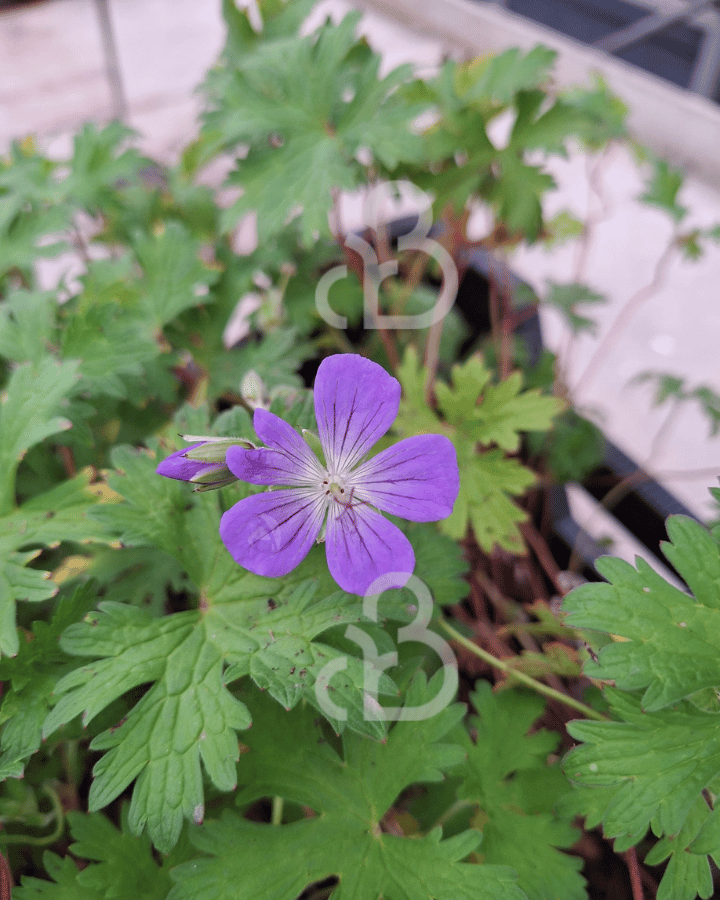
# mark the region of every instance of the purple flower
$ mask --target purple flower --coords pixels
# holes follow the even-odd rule
[[[198,437],[198,442],[172,454],[162,461],[156,470],[157,474],[167,477],[196,484],[196,491],[204,491],[221,488],[238,480],[227,467],[225,460],[227,450],[238,445],[250,449],[254,449],[254,444],[241,438],[231,438],[184,436],[184,440],[194,440]]]
[[[376,442],[387,432],[399,411],[400,384],[377,364],[358,355],[339,354],[322,361],[315,380],[314,401],[324,465],[293,427],[261,407],[254,412],[254,429],[267,448],[245,450],[235,447],[228,449],[225,462],[236,478],[253,484],[285,487],[243,499],[222,516],[219,534],[236,562],[256,574],[271,577],[286,575],[304,559],[326,523],[325,541],[329,571],[343,590],[363,596],[376,578],[388,575],[383,588],[404,586],[413,571],[415,560],[409,540],[377,510],[420,522],[434,521],[450,516],[459,490],[459,473],[454,445],[445,436],[428,434],[408,438],[362,462]]]

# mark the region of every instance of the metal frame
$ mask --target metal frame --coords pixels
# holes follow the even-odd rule
[[[610,53],[614,53],[663,30],[671,25],[686,21],[699,12],[709,8],[720,9],[720,0],[694,0],[685,9],[672,13],[653,13],[632,24],[621,29],[592,44],[594,48]],[[709,98],[717,97],[720,86],[720,18],[712,25],[702,25],[705,35],[688,89]]]
[[[113,117],[118,120],[125,121],[128,115],[128,106],[122,78],[121,70],[109,5],[109,0],[95,0],[95,6],[98,18],[98,23],[104,52],[106,75],[112,101]]]
[[[698,13],[711,8],[718,11],[713,23],[690,23],[704,31],[704,36],[687,89],[702,96],[720,101],[720,0],[694,0],[686,8],[673,13],[658,12],[649,14],[638,21],[588,45],[611,55],[674,24],[685,22]],[[490,4],[507,9],[507,0],[485,0]]]

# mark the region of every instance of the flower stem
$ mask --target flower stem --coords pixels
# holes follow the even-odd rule
[[[3,833],[0,840],[4,844],[17,843],[29,845],[42,846],[50,845],[59,840],[63,833],[65,821],[62,803],[57,792],[46,782],[41,788],[51,801],[55,820],[55,827],[52,833],[45,836],[37,836],[25,834]]]
[[[606,721],[606,716],[568,695],[554,689],[518,670],[484,650],[462,635],[445,620],[441,620],[440,625],[453,640],[492,666],[511,676],[524,685],[535,691],[574,709],[580,712],[587,718],[594,719],[600,721]]]

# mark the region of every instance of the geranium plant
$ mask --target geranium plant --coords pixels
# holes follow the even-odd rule
[[[261,28],[226,0],[227,45],[205,86],[209,104],[198,135],[174,168],[153,167],[120,124],[83,128],[66,163],[53,162],[26,139],[0,165],[0,636],[0,851],[0,898],[30,899],[337,900],[576,900],[597,895],[597,868],[608,870],[617,896],[710,897],[714,889],[708,857],[719,861],[717,599],[720,534],[682,517],[669,521],[666,554],[691,593],[673,587],[642,563],[601,562],[605,583],[584,583],[559,606],[569,580],[551,556],[541,487],[592,454],[597,435],[572,419],[550,359],[526,368],[512,330],[524,315],[492,281],[490,338],[452,303],[472,250],[505,248],[580,233],[567,216],[545,221],[542,201],[553,183],[545,163],[573,140],[594,151],[625,137],[622,108],[603,86],[557,95],[548,84],[554,55],[545,48],[444,65],[436,75],[420,80],[405,66],[380,78],[380,59],[358,35],[355,14],[301,35],[310,1],[260,0]],[[396,247],[386,222],[359,235],[342,228],[342,192],[381,184],[416,184],[430,200]],[[555,286],[548,297],[581,330],[590,321],[577,307],[598,299],[575,283]],[[647,198],[681,219],[671,170],[658,163]],[[220,157],[234,161],[220,200],[199,176]],[[482,240],[470,241],[465,230],[471,204],[483,204],[493,221]],[[36,261],[48,255],[67,261],[66,278],[43,284]],[[238,228],[249,212],[257,218],[258,247],[237,253]],[[514,121],[507,145],[495,146],[487,129],[508,112]],[[696,255],[717,230],[686,233],[677,248]]]

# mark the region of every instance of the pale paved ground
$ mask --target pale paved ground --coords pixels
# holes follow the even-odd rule
[[[692,387],[705,382],[720,392],[717,360],[720,343],[720,247],[714,246],[695,264],[675,259],[654,296],[639,310],[592,380],[587,380],[579,394],[580,401],[595,410],[609,436],[640,463],[647,460],[656,433],[668,413],[650,409],[650,389],[627,386],[631,376],[648,369],[662,369],[684,376]],[[0,12],[0,150],[12,139],[34,131],[56,152],[66,151],[72,131],[87,119],[107,121],[113,112],[94,0],[53,0],[22,10]],[[196,132],[201,100],[193,91],[222,46],[223,32],[218,0],[110,0],[130,123],[142,133],[142,149],[161,160],[172,161]],[[600,316],[600,339],[616,312],[634,292],[652,279],[654,266],[670,235],[670,222],[662,213],[640,207],[632,200],[642,188],[634,162],[621,151],[609,159],[605,168],[608,215],[598,226],[584,266],[584,276],[592,288],[609,296],[610,302]],[[720,438],[709,440],[707,422],[689,405],[677,417],[666,441],[654,452],[654,467],[662,473],[701,469],[720,472]],[[417,35],[374,13],[367,15],[363,26],[372,43],[384,52],[386,68],[411,60],[427,71],[437,64],[448,49],[428,35]],[[537,250],[516,255],[514,267],[539,290],[547,277],[569,282],[577,265],[573,252],[567,249],[548,254]],[[576,158],[555,168],[560,188],[551,201],[552,210],[567,205],[582,214],[589,206],[584,159]],[[681,200],[692,209],[694,222],[707,225],[720,222],[719,187],[688,179]],[[707,487],[718,480],[707,473],[700,477],[664,478],[668,488],[700,515],[708,511]],[[576,382],[598,342],[584,337],[571,351],[571,382]],[[561,326],[551,312],[543,316],[547,342],[553,349],[567,345]],[[342,0],[323,3],[335,16],[351,6]]]
[[[6,146],[10,140],[30,132],[59,139],[57,146],[64,146],[66,137],[85,120],[108,121],[113,114],[112,96],[108,83],[97,11],[94,0],[53,0],[20,9],[0,12],[0,146]],[[127,122],[143,134],[143,149],[155,157],[172,160],[197,129],[196,118],[203,105],[194,90],[216,58],[225,38],[218,0],[115,0],[110,4],[122,78],[129,111]]]

